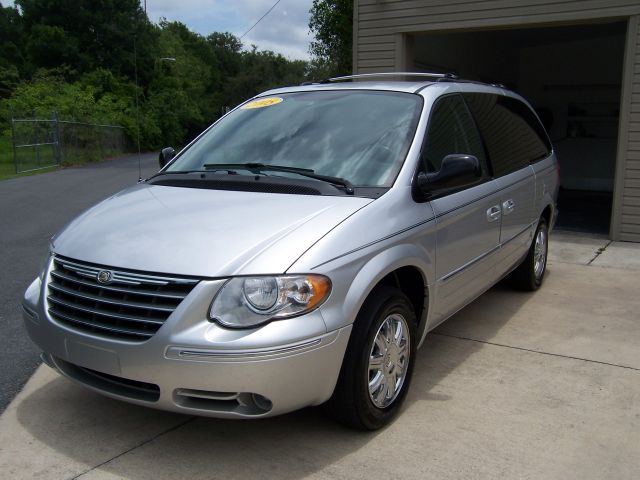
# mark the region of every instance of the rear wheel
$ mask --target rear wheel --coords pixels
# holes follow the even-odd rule
[[[400,290],[388,287],[382,287],[375,290],[369,297],[363,306],[354,325],[336,389],[328,404],[329,411],[338,421],[351,427],[366,430],[373,430],[383,427],[396,415],[407,393],[413,369],[415,354],[416,316],[410,301]]]
[[[539,221],[533,240],[526,258],[522,263],[511,275],[511,280],[514,286],[522,290],[531,291],[537,290],[542,283],[546,270],[548,251],[548,224],[543,216]]]

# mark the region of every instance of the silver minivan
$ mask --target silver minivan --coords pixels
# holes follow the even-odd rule
[[[556,157],[543,126],[527,102],[507,89],[440,74],[374,74],[337,78],[326,82],[267,91],[232,110],[176,155],[172,148],[161,151],[159,173],[85,211],[52,239],[43,270],[26,291],[22,306],[29,337],[43,350],[43,361],[69,379],[113,398],[181,413],[230,418],[261,418],[323,403],[339,421],[360,429],[377,429],[392,420],[407,394],[418,349],[430,331],[506,276],[518,288],[535,291],[544,279],[549,231],[555,221],[558,174]]]

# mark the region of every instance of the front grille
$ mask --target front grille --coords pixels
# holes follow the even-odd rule
[[[51,317],[58,322],[75,329],[107,337],[137,341],[144,341],[153,336],[179,304],[190,292],[200,280],[186,277],[171,277],[146,274],[141,272],[118,270],[56,256],[53,261],[48,288],[48,311]],[[103,273],[103,283],[98,281],[98,276]]]

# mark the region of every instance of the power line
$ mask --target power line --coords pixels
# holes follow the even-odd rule
[[[263,16],[248,29],[244,34],[240,36],[240,40],[243,38],[256,26],[277,6],[280,2],[282,0],[277,0],[266,12]]]

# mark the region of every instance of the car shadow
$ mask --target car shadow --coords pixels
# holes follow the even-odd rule
[[[411,436],[403,433],[407,431],[420,434],[421,430],[411,423],[410,416],[401,414],[389,427],[376,432],[356,432],[341,426],[328,419],[320,408],[309,408],[276,418],[248,421],[239,421],[189,417],[132,405],[107,398],[75,385],[62,378],[56,378],[32,393],[22,401],[17,410],[18,421],[33,436],[63,456],[85,465],[94,466],[122,478],[135,479],[148,479],[168,476],[198,478],[261,478],[298,479],[320,471],[331,473],[332,465],[372,443],[380,435],[390,435],[402,442],[411,442]],[[447,402],[452,396],[439,393],[439,385],[458,368],[473,360],[473,354],[488,346],[484,343],[455,337],[470,323],[483,323],[483,338],[489,338],[500,330],[526,303],[535,299],[535,295],[516,292],[501,282],[428,335],[418,355],[413,380],[403,410],[428,409],[431,402]],[[378,456],[367,451],[367,458],[384,464],[384,451]]]

